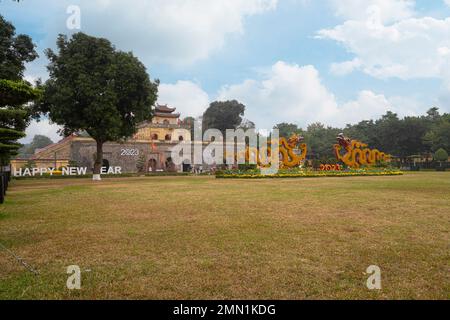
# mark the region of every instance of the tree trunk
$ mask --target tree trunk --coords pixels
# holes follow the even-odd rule
[[[96,159],[94,165],[93,180],[96,181],[101,181],[101,173],[103,162],[103,142],[101,141],[96,141],[97,145]]]

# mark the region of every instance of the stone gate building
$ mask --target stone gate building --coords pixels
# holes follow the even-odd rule
[[[175,113],[176,109],[163,105],[156,105],[153,119],[139,124],[137,133],[130,139],[122,143],[110,142],[104,144],[104,167],[121,167],[124,173],[134,173],[140,170],[147,172],[152,171],[183,171],[182,166],[175,167],[171,162],[171,149],[180,142],[191,142],[191,132],[189,126],[181,122],[179,113]],[[94,165],[96,150],[96,141],[85,135],[71,135],[58,142],[36,152],[30,159],[16,159],[12,161],[12,169],[18,169],[25,166],[31,159],[38,168],[57,168],[69,166],[87,167],[91,171]]]

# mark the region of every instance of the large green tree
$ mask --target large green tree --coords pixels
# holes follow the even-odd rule
[[[0,79],[6,79],[16,81],[22,80],[25,67],[25,63],[31,62],[36,59],[38,55],[35,50],[35,46],[29,36],[20,34],[16,36],[15,28],[11,23],[6,21],[1,15],[0,18]]]
[[[376,141],[374,141],[373,147],[377,148],[383,151],[394,155],[398,155],[400,151],[399,141],[398,138],[400,134],[401,121],[396,113],[388,111],[382,118],[375,121],[375,127]]]
[[[341,129],[331,128],[333,127],[327,127],[320,123],[314,123],[309,125],[306,132],[304,134],[309,150],[309,155],[314,157],[314,158],[326,160],[334,157],[333,146],[336,142],[336,138],[341,131]]]
[[[433,150],[431,151],[436,151],[442,148],[446,150],[450,150],[450,114],[444,114],[437,120],[432,123],[430,129],[424,137],[424,143],[428,145]]]
[[[108,141],[117,141],[128,138],[136,132],[138,123],[152,117],[152,107],[156,101],[159,81],[151,81],[144,65],[131,53],[118,51],[107,39],[93,37],[82,33],[76,33],[69,40],[65,35],[60,35],[57,40],[58,53],[49,49],[45,52],[51,63],[47,66],[50,75],[49,80],[44,84],[45,92],[40,111],[48,114],[53,122],[63,126],[65,135],[80,131],[85,131],[96,141],[97,149],[94,167],[94,179],[99,180],[103,161],[103,144]]]
[[[379,140],[376,131],[376,126],[374,120],[366,120],[354,125],[348,125],[344,130],[345,135],[354,139],[362,141],[372,146],[379,144]]]
[[[397,153],[396,155],[403,159],[409,156],[421,154],[427,152],[429,148],[424,144],[423,139],[427,132],[428,128],[427,122],[422,119],[424,118],[414,117],[406,117],[400,122],[399,126],[397,136],[395,137],[397,146]]]
[[[236,129],[241,125],[245,111],[245,105],[235,100],[230,101],[220,101],[212,102],[208,108],[203,115],[203,130],[214,129],[218,129],[225,135],[227,129]]]
[[[23,75],[25,68],[25,63],[33,61],[37,56],[32,39],[25,35],[16,35],[14,26],[0,15],[0,170],[4,166],[8,164],[11,157],[17,155],[18,150],[22,145],[17,141],[25,136],[24,132],[29,122],[31,114],[28,103],[38,98],[40,94],[40,91],[32,87],[31,84],[23,80]]]

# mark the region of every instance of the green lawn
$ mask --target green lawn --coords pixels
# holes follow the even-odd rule
[[[450,173],[417,173],[391,177],[330,178],[282,180],[219,180],[209,177],[168,177],[107,179],[100,183],[94,183],[86,179],[14,181],[5,204],[0,207],[0,242],[39,271],[40,275],[34,276],[4,250],[0,249],[0,299],[106,299],[121,298],[134,299],[367,299],[450,299]],[[66,267],[75,264],[82,268],[82,291],[69,291],[66,287]],[[382,291],[367,290],[365,270],[371,265],[379,265],[382,271]]]

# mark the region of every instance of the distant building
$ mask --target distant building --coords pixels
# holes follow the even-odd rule
[[[116,142],[109,142],[104,144],[104,154],[103,167],[115,166],[122,167],[122,172],[134,173],[138,171],[138,164],[144,162],[143,168],[144,172],[155,171],[182,171],[182,167],[176,167],[171,162],[171,149],[181,141],[186,142],[191,142],[190,126],[186,125],[181,122],[179,113],[175,113],[176,109],[165,105],[156,105],[154,116],[151,121],[146,121],[138,125],[138,132],[130,139],[122,143]],[[58,168],[71,165],[93,169],[96,150],[96,141],[87,135],[79,134],[74,134],[54,144],[39,150],[30,159],[16,159],[12,161],[12,170],[24,167],[31,161],[38,168]]]

